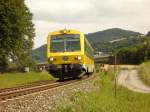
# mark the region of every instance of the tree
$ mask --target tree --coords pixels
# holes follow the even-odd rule
[[[7,69],[9,64],[9,60],[11,59],[13,63],[16,63],[20,69],[26,66],[30,66],[31,60],[31,53],[33,45],[33,39],[35,35],[35,31],[34,26],[32,22],[32,15],[29,10],[25,4],[25,0],[1,0],[0,3],[0,55],[0,71],[3,71]]]
[[[115,52],[117,56],[120,61],[120,63],[125,64],[139,64],[145,61],[150,60],[150,42],[149,38],[145,37],[145,40],[144,38],[143,43],[128,47],[119,49],[120,50],[115,51]]]
[[[150,37],[150,31],[148,31],[146,35],[146,36]]]

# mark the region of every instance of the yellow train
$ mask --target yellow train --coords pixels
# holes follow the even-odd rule
[[[47,40],[47,53],[49,68],[49,72],[55,77],[59,77],[60,80],[62,80],[67,77],[77,77],[83,72],[90,73],[94,72],[94,64],[93,55],[94,51],[92,47],[88,41],[83,33],[79,31],[70,29],[63,29],[65,30],[60,30],[49,33]]]

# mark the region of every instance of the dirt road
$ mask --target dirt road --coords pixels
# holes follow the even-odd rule
[[[131,90],[138,92],[145,93],[150,93],[150,87],[145,85],[140,79],[139,79],[137,70],[133,69],[131,70],[127,69],[129,70],[121,70],[121,71],[118,77],[118,84],[119,84],[126,87]]]

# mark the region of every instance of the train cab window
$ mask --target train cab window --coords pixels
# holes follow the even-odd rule
[[[81,47],[80,49],[80,35],[76,34],[65,34],[61,35],[55,35],[51,37],[51,45],[50,43],[51,47],[50,48],[51,52],[71,52],[80,51]]]
[[[62,38],[52,38],[51,41],[51,51],[54,52],[59,52],[64,50],[64,43]]]
[[[70,52],[79,51],[80,51],[80,36],[78,35],[70,35],[69,37],[65,38],[66,40],[66,51]]]

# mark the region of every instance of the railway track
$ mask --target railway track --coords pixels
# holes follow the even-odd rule
[[[50,81],[42,82],[38,84],[38,83],[32,85],[32,84],[27,85],[23,86],[16,87],[3,89],[0,89],[0,101],[4,101],[6,100],[15,98],[21,96],[27,95],[33,93],[42,91],[55,88],[58,87],[59,87],[71,84],[76,82],[80,82],[82,80],[88,79],[88,76],[85,76],[80,79],[68,80],[67,80],[63,82],[54,81]]]
[[[21,89],[27,88],[33,86],[37,86],[49,83],[54,83],[56,81],[39,81],[41,82],[36,82],[23,85],[15,87],[11,87],[2,89],[0,89],[0,95],[2,93],[11,91]]]

